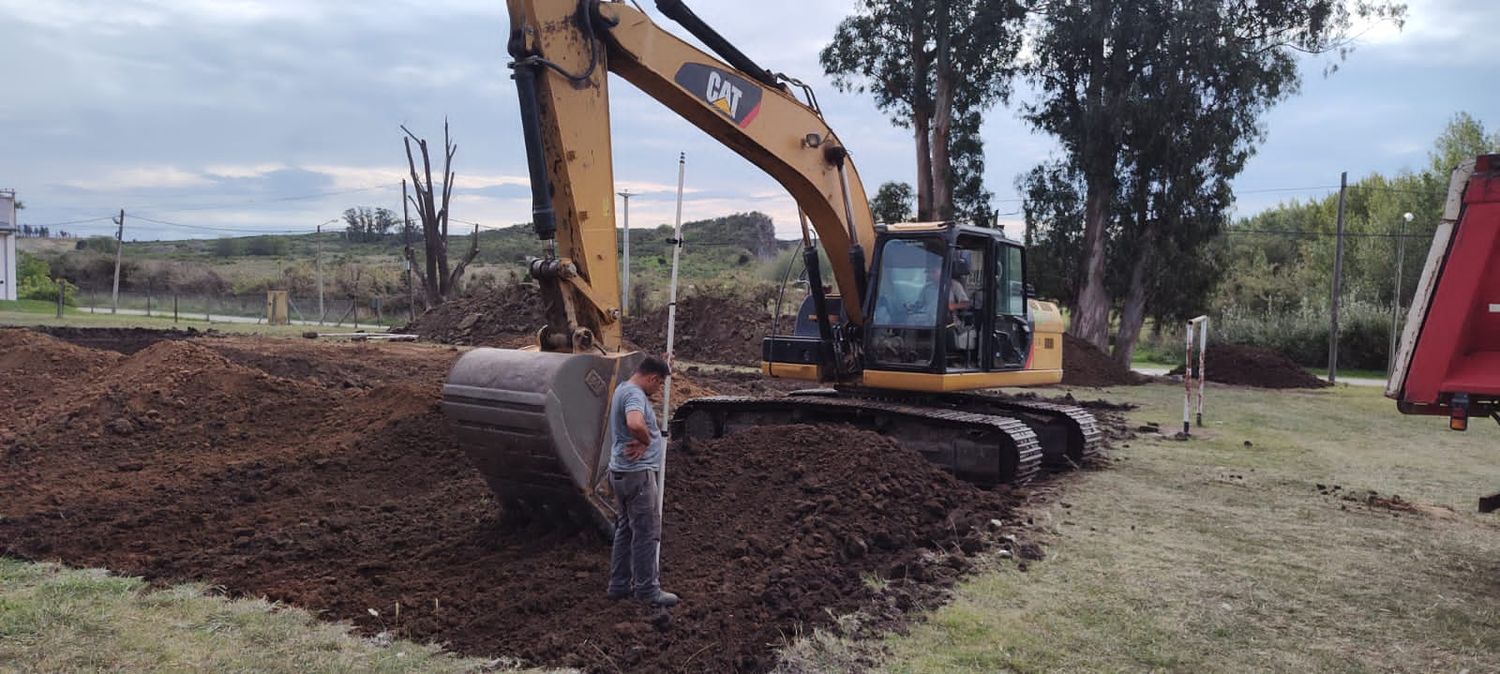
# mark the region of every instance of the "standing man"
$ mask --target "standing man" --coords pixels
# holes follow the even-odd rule
[[[673,606],[679,602],[678,595],[661,590],[657,556],[661,525],[658,503],[660,491],[659,477],[665,450],[665,441],[649,398],[660,390],[670,373],[670,366],[659,358],[647,357],[628,380],[619,385],[613,395],[610,414],[612,445],[609,471],[618,511],[612,548],[610,580],[606,595],[612,599],[623,599],[631,596],[655,606]]]

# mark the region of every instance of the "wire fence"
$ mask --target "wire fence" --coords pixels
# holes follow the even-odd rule
[[[221,293],[186,293],[167,291],[121,291],[116,302],[111,287],[92,287],[78,286],[72,293],[71,311],[96,315],[121,314],[167,319],[177,322],[257,324],[268,324],[272,313],[267,292]],[[411,303],[406,295],[335,296],[327,294],[321,299],[316,295],[288,295],[287,317],[292,325],[347,327],[391,327],[407,324],[413,316]]]

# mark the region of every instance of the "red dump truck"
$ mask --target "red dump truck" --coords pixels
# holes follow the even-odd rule
[[[1500,422],[1500,154],[1480,156],[1454,169],[1440,225],[1436,231],[1409,313],[1386,392],[1402,413],[1447,416],[1451,430],[1466,431],[1472,418],[1490,417]],[[1500,493],[1480,499],[1480,510],[1486,512],[1500,508]]]

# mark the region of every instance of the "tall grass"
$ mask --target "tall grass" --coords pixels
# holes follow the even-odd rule
[[[1264,347],[1280,352],[1302,365],[1311,366],[1327,365],[1331,309],[1325,301],[1322,305],[1305,304],[1295,309],[1274,312],[1247,310],[1231,306],[1212,316],[1209,341]],[[1387,364],[1391,324],[1391,307],[1363,301],[1354,301],[1341,304],[1340,319],[1339,362],[1341,367],[1357,369],[1384,370]],[[1138,358],[1155,362],[1178,363],[1183,359],[1182,327],[1175,325],[1162,331],[1145,333],[1137,350]]]

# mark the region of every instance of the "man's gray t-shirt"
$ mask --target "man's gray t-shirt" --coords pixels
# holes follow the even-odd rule
[[[638,385],[627,380],[619,385],[613,395],[611,406],[610,421],[612,444],[609,466],[610,471],[629,472],[660,469],[665,443],[648,397]],[[632,411],[643,413],[651,438],[651,443],[644,455],[633,461],[624,455],[625,447],[634,437],[627,425],[627,414]]]

